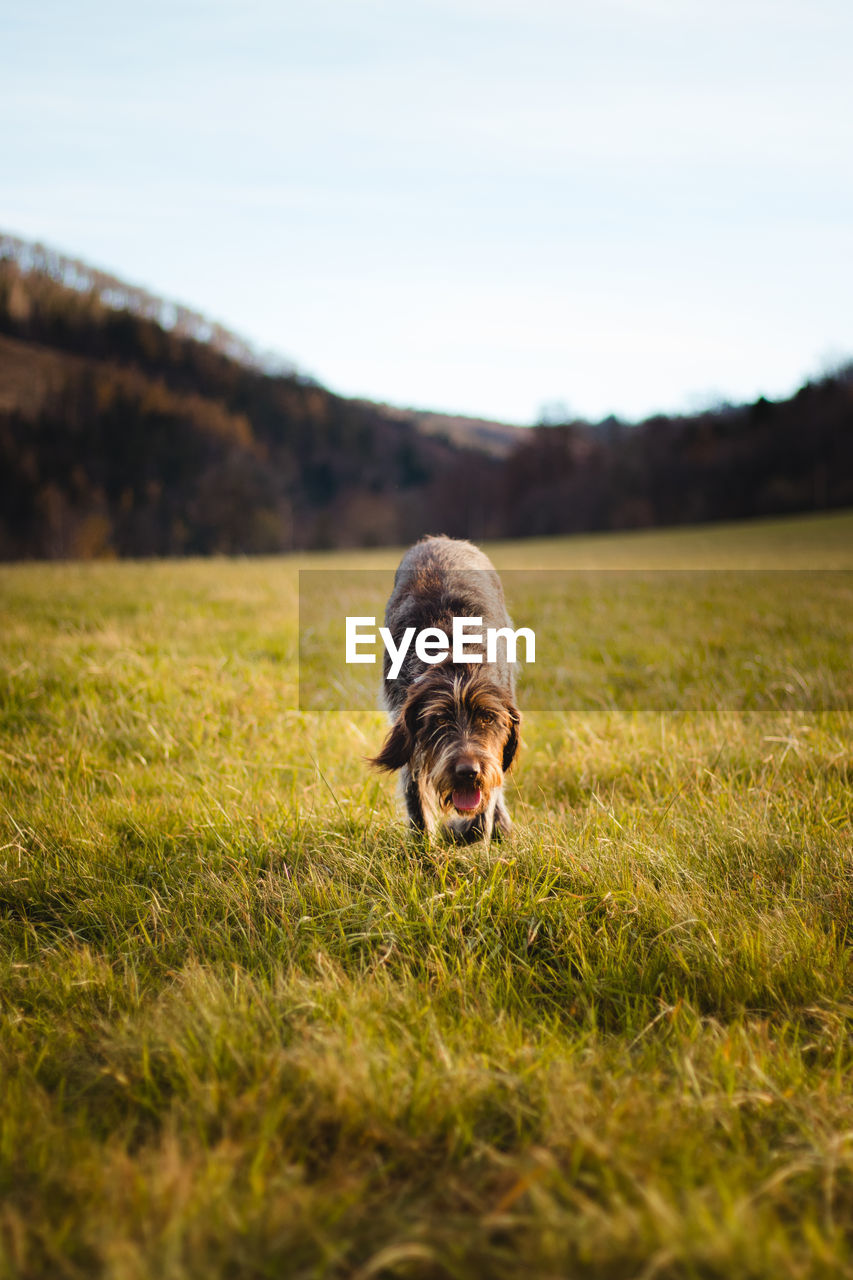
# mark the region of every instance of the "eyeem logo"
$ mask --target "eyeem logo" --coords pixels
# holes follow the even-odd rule
[[[391,661],[387,678],[397,679],[413,640],[417,657],[426,664],[439,664],[451,653],[453,663],[481,663],[484,638],[481,617],[454,617],[451,638],[441,628],[426,628],[418,632],[414,627],[406,628],[397,646],[388,627],[379,627],[378,632]],[[506,662],[516,664],[519,637],[525,641],[525,663],[535,663],[535,632],[529,628],[489,628],[485,631],[485,661],[492,664],[498,662],[498,641],[503,640],[506,646]],[[376,617],[347,616],[346,621],[346,664],[372,664],[376,662],[376,653],[360,653],[359,647],[376,646]],[[479,646],[479,653],[468,646]],[[373,631],[361,630],[370,627]]]

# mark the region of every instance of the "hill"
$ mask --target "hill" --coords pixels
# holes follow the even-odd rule
[[[681,524],[844,507],[853,504],[853,365],[804,387],[791,400],[722,408],[691,416],[655,417],[641,424],[568,422],[529,429],[338,397],[287,363],[257,353],[223,327],[65,257],[0,236],[0,559],[246,553],[399,544],[436,530],[480,540]]]
[[[19,252],[0,261],[0,557],[134,556],[278,551],[311,547],[379,544],[415,538],[432,517],[465,522],[472,495],[455,493],[454,474],[490,469],[478,445],[419,428],[419,417],[336,396],[291,367],[274,369],[227,332],[185,311],[167,328],[165,304],[132,290],[122,292],[112,277],[87,277],[80,266],[61,258],[30,258]]]

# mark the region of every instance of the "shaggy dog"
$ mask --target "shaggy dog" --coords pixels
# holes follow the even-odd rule
[[[393,723],[387,738],[372,764],[388,771],[401,770],[401,790],[412,827],[429,835],[439,830],[457,842],[467,843],[509,832],[512,825],[502,795],[503,779],[518,751],[520,714],[515,705],[513,667],[506,660],[506,648],[498,646],[497,661],[486,663],[485,646],[467,641],[466,654],[481,653],[482,663],[453,663],[451,654],[436,665],[423,662],[410,645],[397,679],[390,678],[391,658],[385,653],[382,701]],[[384,621],[398,648],[407,628],[436,628],[451,637],[454,617],[482,618],[483,629],[510,627],[501,582],[488,557],[473,544],[444,537],[428,537],[413,546],[400,561]]]

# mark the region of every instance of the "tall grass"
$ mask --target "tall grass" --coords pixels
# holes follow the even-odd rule
[[[734,658],[720,699],[662,713],[649,702],[527,715],[523,758],[509,798],[517,829],[508,843],[459,849],[412,842],[399,822],[392,787],[363,764],[384,731],[379,715],[296,712],[296,562],[272,561],[9,567],[1,571],[0,862],[0,1272],[16,1277],[541,1276],[791,1277],[853,1275],[853,1091],[851,1087],[851,603],[847,576],[802,578],[814,626],[784,624],[790,600],[775,602],[782,624],[756,633],[756,671],[795,668],[821,701],[744,703],[738,692],[757,602],[734,575],[724,625]],[[496,547],[499,564],[851,568],[851,517],[729,529]],[[638,652],[653,640],[630,592],[583,621],[591,636],[633,633]],[[312,559],[314,564],[394,563],[390,553]],[[682,620],[693,625],[705,600],[700,574]],[[578,624],[566,602],[565,633]]]

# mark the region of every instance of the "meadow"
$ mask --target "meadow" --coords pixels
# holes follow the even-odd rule
[[[399,553],[379,551],[272,559],[17,565],[0,567],[0,1274],[126,1280],[246,1277],[853,1277],[853,1064],[851,975],[851,752],[853,745],[853,515],[745,525],[490,546],[498,567],[630,572],[625,589],[549,602],[549,625],[573,653],[574,702],[529,710],[508,803],[517,827],[508,842],[457,848],[414,841],[401,824],[392,781],[366,768],[385,731],[377,711],[299,711],[297,568],[393,567]],[[680,570],[677,611],[644,606],[657,570]],[[712,665],[713,685],[691,663],[697,648]]]

